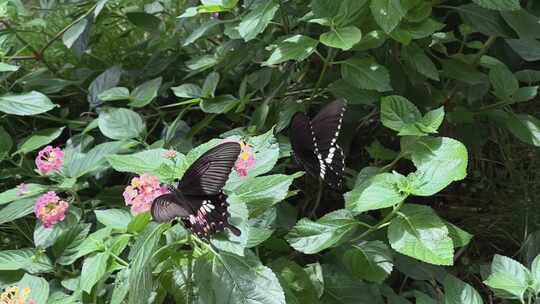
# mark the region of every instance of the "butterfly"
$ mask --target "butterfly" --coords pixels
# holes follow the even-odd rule
[[[342,149],[337,143],[341,128],[346,107],[346,103],[342,100],[337,100],[325,106],[311,121],[305,114],[300,112],[295,114],[291,120],[290,129],[290,139],[295,160],[302,166],[307,173],[322,180],[330,187],[337,190],[341,189],[343,182],[343,173],[345,166],[345,157]]]
[[[181,220],[186,228],[203,239],[207,239],[214,234],[223,231],[225,227],[238,237],[242,232],[228,222],[230,215],[227,210],[228,205],[226,201],[227,197],[222,191],[233,166],[241,151],[240,144],[235,142],[225,142],[207,151],[190,166],[176,187],[169,186],[169,193],[157,197],[152,201],[151,210],[152,218],[157,222],[166,222],[177,219]]]

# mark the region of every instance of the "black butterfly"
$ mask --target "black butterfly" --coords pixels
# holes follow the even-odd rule
[[[228,222],[230,215],[227,210],[226,195],[221,191],[241,150],[240,144],[233,142],[226,142],[215,147],[206,152],[189,167],[176,188],[169,187],[170,193],[159,196],[152,201],[151,213],[154,220],[158,222],[166,222],[176,219],[180,219],[185,227],[200,237],[206,239],[210,236],[227,228],[235,235],[240,235],[241,231]]]
[[[310,121],[308,117],[303,113],[296,113],[292,119],[290,129],[290,136],[293,153],[297,163],[304,167],[305,171],[311,175],[321,179],[329,186],[334,189],[341,189],[343,181],[343,172],[345,167],[343,150],[337,143],[346,107],[346,103],[341,100],[336,100],[325,107]]]

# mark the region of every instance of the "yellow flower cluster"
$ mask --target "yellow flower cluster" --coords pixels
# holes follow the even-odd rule
[[[23,288],[21,292],[18,287],[15,286],[6,288],[2,294],[0,294],[0,304],[28,304],[34,302],[30,300],[28,303],[26,301],[27,298],[30,293],[30,289],[28,288]]]

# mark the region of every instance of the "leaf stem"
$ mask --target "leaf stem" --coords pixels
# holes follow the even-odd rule
[[[363,233],[357,237],[352,239],[350,242],[355,242],[362,239],[368,235],[376,231],[389,225],[394,216],[398,213],[400,209],[404,202],[405,201],[402,201],[394,207],[395,208],[376,225],[367,230]]]
[[[194,246],[193,245],[193,241],[191,233],[189,233],[188,236],[188,243],[191,245],[192,249],[188,254],[188,262],[187,277],[186,288],[187,286],[186,298],[186,302],[187,304],[191,304],[192,302],[192,270],[193,254],[193,250]]]
[[[86,12],[65,27],[52,38],[47,42],[45,46],[40,49],[39,53],[41,57],[43,57],[46,50],[48,48],[58,39],[68,30],[72,27],[77,23],[88,16],[91,12],[92,13],[97,6],[98,3],[96,3]]]
[[[111,252],[110,251],[110,255],[118,262],[122,265],[126,267],[129,267],[129,263],[124,260],[115,254]]]
[[[309,102],[311,102],[315,96],[318,91],[323,80],[327,70],[333,59],[335,55],[334,50],[330,48],[324,61],[323,67],[318,79],[315,85],[315,87],[309,99]]]

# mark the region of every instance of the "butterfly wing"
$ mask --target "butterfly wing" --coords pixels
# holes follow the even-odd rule
[[[210,195],[218,195],[225,184],[233,166],[241,150],[239,143],[233,142],[226,142],[215,147],[206,152],[189,167],[178,185],[178,189],[185,195],[201,196]]]
[[[193,213],[192,207],[184,201],[175,193],[168,193],[157,197],[153,201],[151,207],[151,214],[153,219],[157,222],[168,222],[177,218],[184,218],[188,216]]]
[[[312,131],[308,117],[303,113],[299,112],[294,115],[291,121],[290,128],[290,139],[294,157],[297,163],[302,166],[307,173],[318,178],[320,172],[319,165],[319,161],[316,156],[315,145],[315,137]]]
[[[195,234],[200,237],[207,239],[214,234],[223,231],[226,227],[234,234],[238,236],[241,234],[240,230],[229,223],[230,214],[227,210],[228,204],[226,201],[226,197],[222,192],[221,194],[210,196],[186,196],[186,199],[190,201],[190,205],[198,207],[195,212],[186,218],[183,218],[184,225]]]
[[[343,180],[343,172],[345,167],[344,162],[344,156],[343,149],[337,143],[341,128],[346,107],[346,103],[342,100],[336,100],[323,108],[314,118],[310,124],[312,132],[314,135],[315,155],[319,162],[320,172],[319,176],[332,188],[337,189],[341,188]]]

